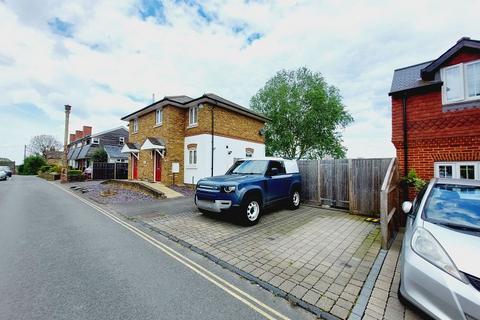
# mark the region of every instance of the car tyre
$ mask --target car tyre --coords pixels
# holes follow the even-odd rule
[[[247,196],[242,203],[239,209],[240,209],[239,216],[243,225],[248,226],[252,226],[258,223],[261,217],[262,209],[262,203],[260,197],[251,195],[253,196]]]
[[[300,191],[297,187],[297,189],[295,189],[291,192],[289,200],[289,206],[291,210],[295,210],[299,208],[300,206],[301,198]]]

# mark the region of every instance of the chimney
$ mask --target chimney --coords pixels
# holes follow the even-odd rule
[[[83,136],[83,132],[79,130],[76,130],[76,140],[81,139]]]
[[[69,138],[70,143],[74,142],[76,139],[76,134],[71,134],[69,135],[70,139]]]
[[[84,137],[89,136],[92,134],[92,127],[90,126],[83,126],[83,135]]]

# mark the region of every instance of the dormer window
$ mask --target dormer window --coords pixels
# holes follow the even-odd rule
[[[163,110],[164,109],[160,108],[156,110],[155,115],[155,119],[156,119],[155,123],[157,126],[162,124],[163,118]]]
[[[444,104],[480,99],[480,60],[467,63],[462,63],[444,68],[441,71],[441,77],[444,83],[442,90],[442,99]]]
[[[189,126],[194,126],[198,124],[198,106],[194,106],[189,108]]]
[[[100,143],[100,139],[98,138],[92,138],[92,144],[97,145]]]
[[[125,137],[119,137],[119,143],[120,145],[124,145],[125,141]]]

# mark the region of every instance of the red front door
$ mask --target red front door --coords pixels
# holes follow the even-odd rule
[[[132,166],[133,178],[134,180],[138,179],[138,161],[136,157],[132,155]]]
[[[161,156],[157,153],[159,152],[155,152],[155,181],[161,181]]]

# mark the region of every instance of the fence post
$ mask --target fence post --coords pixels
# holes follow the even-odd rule
[[[321,185],[320,187],[321,176],[320,161],[322,160],[318,159],[317,162],[317,194],[319,205],[322,205],[321,194]]]
[[[117,167],[117,163],[115,161],[114,166],[114,180],[116,180]]]
[[[349,199],[349,211],[350,213],[354,213],[354,201],[353,182],[353,166],[352,159],[348,159],[348,183],[349,193],[348,191]]]

